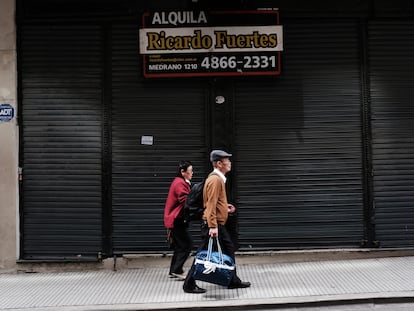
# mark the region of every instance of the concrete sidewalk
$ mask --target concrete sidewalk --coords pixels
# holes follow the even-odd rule
[[[207,289],[207,293],[200,295],[184,293],[182,289],[183,281],[167,278],[168,269],[164,267],[137,269],[125,269],[118,271],[101,270],[97,271],[25,273],[0,274],[0,310],[50,310],[69,311],[92,310],[155,310],[205,308],[219,306],[226,309],[254,306],[267,308],[319,302],[350,301],[391,298],[414,298],[414,256],[400,257],[286,263],[238,264],[238,273],[241,278],[252,283],[251,288],[230,290],[219,286],[200,282],[197,284]]]

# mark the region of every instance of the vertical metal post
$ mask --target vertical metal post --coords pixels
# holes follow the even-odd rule
[[[22,51],[22,39],[21,35],[23,26],[24,12],[23,7],[23,1],[16,0],[16,39],[17,61],[17,112],[18,110],[17,118],[17,122],[19,138],[18,164],[19,168],[19,184],[18,182],[19,200],[19,248],[18,255],[19,259],[24,259],[24,228],[25,224],[24,209],[24,192],[23,194],[24,186],[23,174],[24,158],[23,120],[23,92],[22,87],[23,83],[22,72],[22,57],[20,51]]]
[[[212,99],[212,107],[211,111],[212,119],[211,127],[212,139],[212,149],[222,149],[228,152],[236,152],[233,150],[234,144],[234,134],[235,130],[234,117],[234,87],[231,81],[219,79],[215,79],[211,89]],[[238,249],[238,229],[237,212],[229,217],[226,226],[232,238],[234,244]],[[228,177],[226,185],[227,195],[229,202],[238,205],[234,201],[234,179],[231,171],[227,176]],[[238,156],[235,153],[233,160]]]
[[[112,255],[113,250],[112,245],[112,146],[111,125],[112,103],[112,64],[111,66],[112,50],[111,25],[112,24],[108,23],[103,26],[103,34],[104,38],[103,43],[104,56],[103,89],[102,101],[103,103],[103,115],[102,136],[103,140],[102,157],[102,252],[104,257],[108,257]]]
[[[364,238],[361,244],[364,247],[378,247],[378,241],[376,241],[375,228],[375,203],[373,193],[373,181],[372,150],[371,146],[372,142],[371,125],[371,113],[370,108],[371,104],[369,71],[368,52],[368,23],[367,19],[360,19],[360,45],[361,83],[362,105],[361,109],[362,123],[362,136],[363,168],[363,188],[364,210]]]

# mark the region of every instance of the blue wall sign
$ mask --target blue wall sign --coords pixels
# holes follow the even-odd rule
[[[14,116],[14,108],[9,104],[0,104],[0,122],[8,122],[12,120]]]

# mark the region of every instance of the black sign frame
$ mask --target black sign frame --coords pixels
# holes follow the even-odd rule
[[[273,76],[280,75],[281,71],[281,50],[275,51],[263,51],[259,49],[251,49],[245,52],[240,49],[238,51],[214,52],[207,51],[195,53],[173,53],[166,52],[160,53],[143,51],[141,47],[143,74],[145,78],[182,77],[192,77],[233,76]],[[203,27],[249,27],[253,33],[257,33],[256,29],[262,27],[271,27],[278,26],[281,32],[282,27],[279,20],[279,10],[273,9],[271,10],[216,11],[205,12],[204,16],[208,16]],[[174,31],[179,27],[183,27],[189,30],[193,31],[192,36],[199,35],[199,31],[194,26],[194,20],[190,21],[182,20],[180,24],[169,25],[168,20],[156,25],[151,24],[151,19],[157,12],[152,13],[146,12],[142,18],[142,30],[157,28],[163,34],[169,30]],[[280,35],[281,45],[283,50],[283,36]],[[165,19],[167,12],[162,12]],[[193,16],[198,16],[196,11]],[[202,38],[197,38],[199,43]],[[262,38],[257,38],[258,42]]]

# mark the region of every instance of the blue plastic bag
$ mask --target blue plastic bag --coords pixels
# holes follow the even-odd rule
[[[220,245],[218,239],[216,239],[218,251],[213,251],[213,238],[210,237],[208,246],[208,250],[202,250],[196,254],[194,274],[193,275],[194,279],[224,286],[228,286],[231,282],[234,275],[235,265],[234,261],[231,257],[227,255],[222,253]]]

